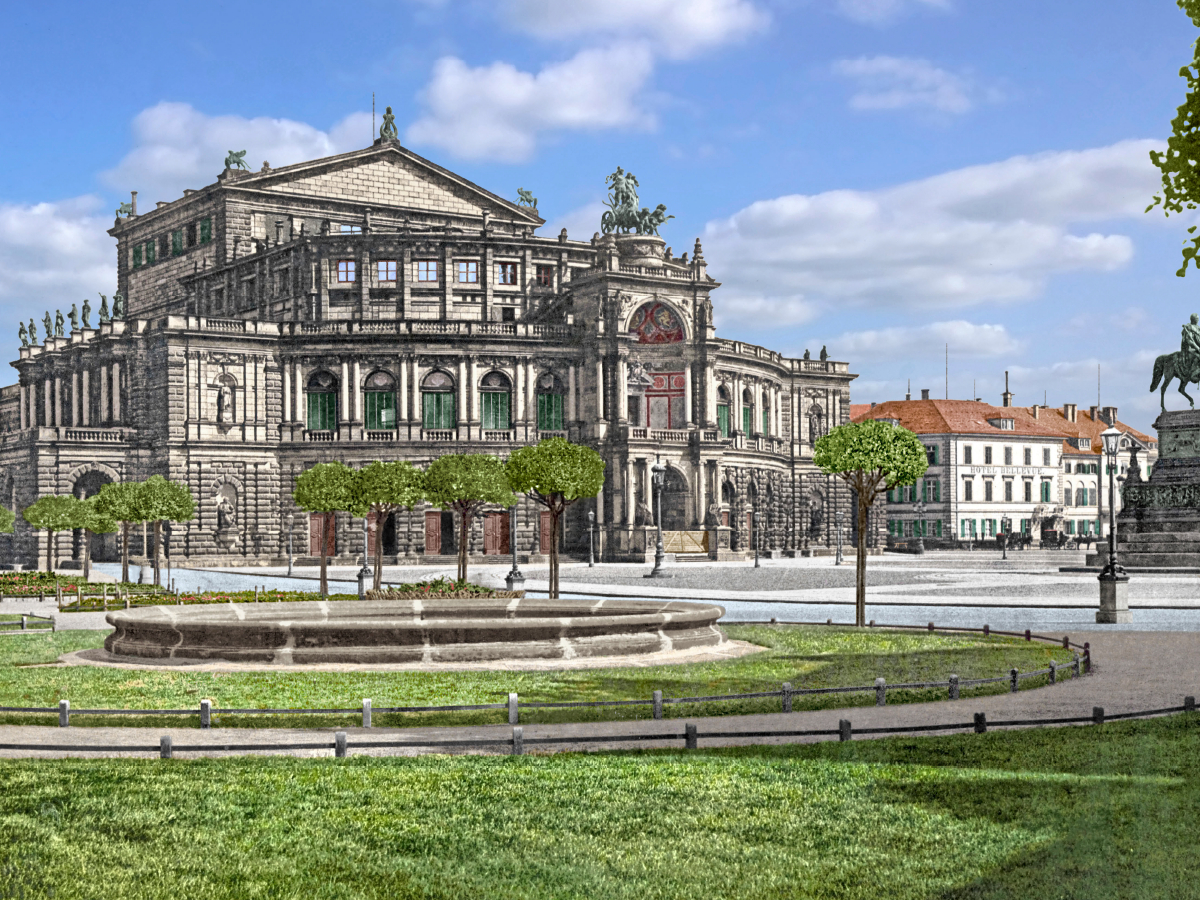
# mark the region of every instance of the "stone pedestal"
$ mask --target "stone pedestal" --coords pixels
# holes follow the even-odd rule
[[[1127,624],[1132,622],[1131,613],[1128,606],[1128,587],[1129,577],[1123,575],[1111,576],[1104,574],[1099,577],[1100,600],[1100,606],[1096,614],[1096,622],[1104,624]]]

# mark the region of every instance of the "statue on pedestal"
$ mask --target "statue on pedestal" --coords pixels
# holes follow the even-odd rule
[[[29,327],[28,332],[31,345],[36,345],[38,340],[36,324],[32,318],[29,321]]]
[[[79,317],[77,305],[73,303],[68,316],[71,326],[72,333],[78,331],[79,327]]]
[[[109,311],[107,303],[107,297],[101,293],[101,303],[98,314],[100,323],[102,324],[107,323],[110,319]]]
[[[125,302],[122,293],[116,293],[113,298],[112,317],[113,320],[123,320],[125,317]]]
[[[60,309],[56,310],[56,314],[54,322],[55,337],[64,337],[64,327],[65,321]]]
[[[1200,315],[1192,314],[1189,322],[1182,325],[1181,346],[1179,351],[1159,356],[1155,360],[1150,391],[1158,389],[1161,381],[1160,398],[1160,408],[1165,412],[1165,392],[1170,382],[1175,379],[1179,380],[1178,392],[1189,400],[1189,406],[1194,408],[1194,400],[1185,389],[1190,382],[1200,384]]]
[[[18,335],[23,347],[28,347],[30,345],[25,325],[22,321],[19,327]]]
[[[53,336],[53,320],[49,312],[47,310],[42,320],[45,329],[46,337],[49,338]]]
[[[380,130],[380,138],[386,140],[398,140],[398,134],[395,122],[395,117],[390,106],[387,106],[383,115],[383,121]]]
[[[90,302],[86,297],[82,305],[82,327],[85,329],[90,329],[90,317],[91,309]]]

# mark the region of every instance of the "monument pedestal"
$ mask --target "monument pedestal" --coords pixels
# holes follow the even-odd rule
[[[1104,624],[1127,624],[1132,622],[1131,613],[1128,606],[1128,587],[1129,577],[1124,575],[1114,575],[1102,574],[1099,579],[1100,591],[1100,607],[1096,614],[1096,622]]]

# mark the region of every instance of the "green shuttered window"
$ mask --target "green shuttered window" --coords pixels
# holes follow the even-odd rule
[[[422,395],[422,414],[423,428],[427,430],[438,429],[451,429],[455,427],[456,417],[455,394],[451,392],[442,392],[424,391]]]
[[[510,394],[506,392],[484,392],[480,394],[481,400],[482,426],[485,431],[495,431],[508,430],[510,426]]]
[[[307,396],[307,428],[311,431],[333,431],[336,426],[336,392],[323,392],[317,393],[309,392]]]
[[[563,416],[563,395],[555,393],[543,393],[537,395],[538,409],[538,431],[564,431]]]

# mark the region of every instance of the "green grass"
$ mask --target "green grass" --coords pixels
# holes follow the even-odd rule
[[[30,667],[52,662],[68,651],[102,646],[105,631],[61,631],[56,634],[0,637],[0,706],[54,706],[68,698],[73,708],[197,708],[202,697],[212,699],[217,724],[224,726],[326,727],[359,723],[359,715],[219,715],[220,708],[355,708],[368,696],[376,707],[500,703],[514,690],[523,702],[650,698],[657,688],[668,698],[778,690],[784,681],[802,688],[873,684],[877,676],[893,683],[945,680],[951,672],[965,678],[1000,676],[1014,666],[1023,672],[1044,668],[1052,658],[1065,663],[1071,655],[1055,645],[979,635],[941,636],[928,633],[830,627],[726,626],[728,636],[769,647],[767,651],[725,661],[639,668],[544,671],[401,672],[390,673],[268,672],[211,673],[87,667]],[[521,709],[523,723],[650,718],[650,707]],[[373,724],[387,726],[484,724],[508,721],[503,710],[443,713],[375,714]],[[779,711],[778,697],[715,703],[667,704],[664,716],[727,715]],[[115,724],[147,727],[198,725],[198,714],[188,718],[71,716],[76,724]],[[793,706],[798,710],[874,704],[872,693],[795,696]],[[948,693],[943,689],[888,691],[888,703],[942,700]],[[0,713],[0,724],[53,724],[58,716]],[[963,697],[1007,690],[1004,684],[962,690]],[[1045,677],[1022,681],[1022,688],[1044,685]]]
[[[111,898],[454,898],[561,898],[663,900],[670,898],[845,898],[849,900],[1179,900],[1198,897],[1195,824],[1200,818],[1200,716],[1075,728],[712,751],[509,757],[435,756],[416,758],[0,761],[0,897]]]

